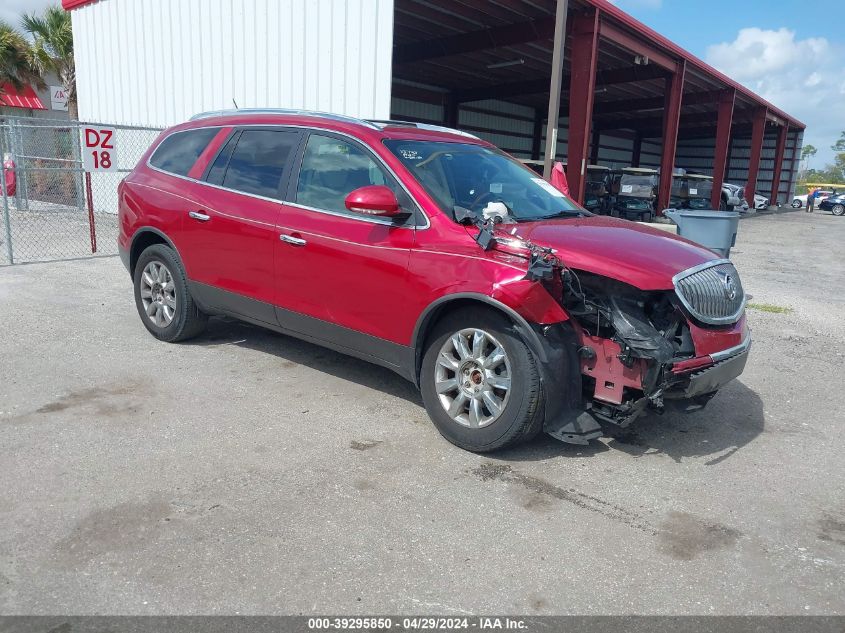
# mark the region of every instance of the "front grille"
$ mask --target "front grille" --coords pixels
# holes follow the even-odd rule
[[[681,272],[673,278],[676,293],[681,302],[695,319],[704,323],[717,325],[734,323],[739,319],[745,306],[745,294],[738,274],[732,263],[727,260],[719,260]]]

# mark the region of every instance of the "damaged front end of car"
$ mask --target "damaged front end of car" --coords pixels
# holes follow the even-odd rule
[[[539,361],[545,393],[544,431],[563,442],[583,444],[604,434],[601,424],[625,428],[647,410],[661,413],[668,408],[691,411],[703,408],[720,387],[743,373],[751,341],[744,315],[746,297],[735,268],[729,260],[714,259],[675,274],[658,289],[644,290],[612,277],[567,266],[555,250],[520,237],[517,229],[506,233],[489,222],[479,222],[477,241],[482,248],[524,257],[529,261],[524,279],[542,285],[570,318],[560,323],[534,325],[543,348]]]
[[[743,317],[745,298],[735,270],[729,262],[718,260],[694,273],[703,272],[707,278],[676,287],[672,290],[644,291],[617,280],[587,272],[560,267],[561,304],[571,316],[570,325],[579,341],[578,356],[580,365],[583,412],[548,423],[545,430],[556,438],[581,444],[602,434],[601,422],[625,428],[648,409],[661,414],[668,406],[689,412],[704,407],[720,387],[740,374],[744,368],[750,343]],[[712,353],[700,353],[706,340],[713,347],[713,336],[723,339],[723,349]],[[728,279],[729,291],[717,281]],[[685,288],[692,302],[683,293]]]

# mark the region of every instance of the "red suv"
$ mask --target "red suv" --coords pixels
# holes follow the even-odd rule
[[[388,367],[419,386],[430,418],[447,440],[475,452],[510,446],[544,431],[563,441],[583,443],[602,434],[599,422],[626,426],[647,409],[661,410],[672,404],[688,410],[702,407],[722,385],[742,373],[751,341],[744,317],[745,294],[732,263],[691,242],[633,222],[591,215],[530,170],[490,144],[459,131],[407,122],[361,120],[319,113],[260,110],[207,113],[164,132],[119,187],[120,251],[134,281],[135,301],[143,323],[156,339],[173,342],[200,334],[209,315],[229,315]]]

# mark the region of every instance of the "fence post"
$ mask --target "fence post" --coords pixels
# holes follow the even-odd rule
[[[5,158],[0,155],[0,186],[2,187],[3,203],[3,214],[6,245],[6,253],[9,264],[14,264],[11,230],[9,212],[9,207],[6,177]]]
[[[94,210],[94,205],[92,196],[91,175],[87,170],[84,175],[86,188],[90,236],[92,253],[96,253],[97,251],[96,232]]]
[[[20,164],[22,164],[19,155],[24,153],[19,148],[17,123],[13,118],[9,122],[9,137],[10,151],[12,155],[12,159],[15,163],[16,167]],[[24,186],[22,179],[23,173],[21,172],[18,177],[15,195],[15,208],[19,211],[23,208],[22,203],[22,193]]]
[[[80,139],[81,127],[79,123],[75,121],[73,128],[74,157],[79,170],[74,176],[75,193],[77,202],[77,207],[81,213],[84,213],[86,208],[85,203],[85,195],[83,182],[85,177],[82,170],[84,169],[81,140]]]

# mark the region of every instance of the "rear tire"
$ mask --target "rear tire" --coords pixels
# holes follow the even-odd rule
[[[137,310],[145,327],[157,339],[167,342],[176,342],[188,339],[196,336],[205,330],[208,318],[195,303],[188,289],[185,271],[174,250],[164,244],[154,244],[143,251],[136,264],[134,276],[134,291]]]
[[[802,207],[802,201],[798,199],[794,199],[791,204],[792,207],[797,209]]]
[[[532,354],[508,319],[494,311],[482,309],[460,310],[447,315],[437,323],[428,339],[420,375],[421,391],[426,410],[438,430],[447,440],[463,449],[475,452],[488,452],[516,445],[535,437],[543,427],[543,397],[539,371]]]
[[[832,207],[832,211],[833,215],[838,216],[840,216],[845,215],[845,205],[839,204],[837,204]]]

